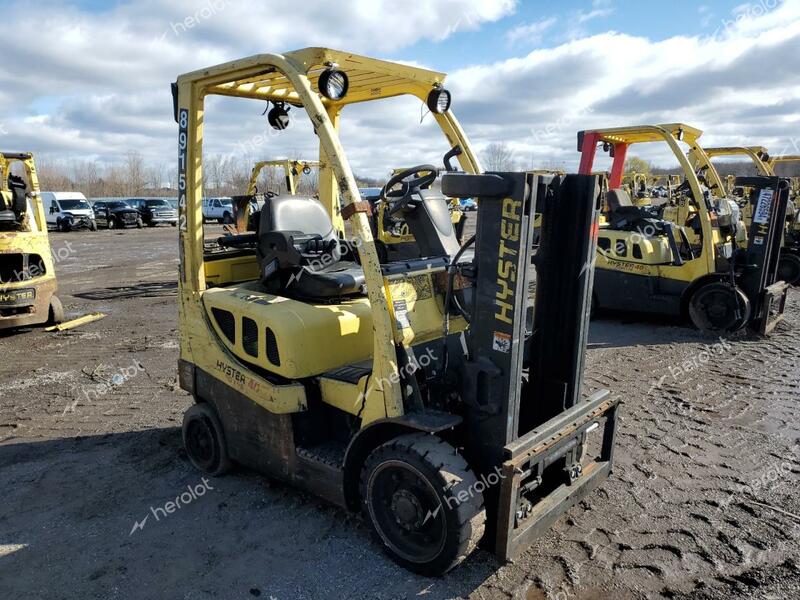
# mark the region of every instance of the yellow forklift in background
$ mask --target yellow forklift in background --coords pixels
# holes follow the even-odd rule
[[[737,199],[741,206],[743,222],[750,228],[753,218],[753,206],[745,200],[750,191],[737,185],[736,178],[728,179],[724,185],[717,170],[709,161],[714,158],[743,156],[749,158],[757,175],[768,177],[776,176],[775,165],[800,162],[800,156],[789,155],[774,157],[770,156],[767,149],[762,146],[751,146],[749,147],[718,147],[705,149],[705,153],[709,160],[706,162],[694,153],[690,154],[690,158],[698,168],[702,169],[711,186],[715,189],[724,189],[729,197]],[[790,188],[783,239],[778,265],[778,277],[792,286],[800,284],[800,217],[792,184],[790,179],[786,179]],[[745,237],[739,240],[741,246],[746,247],[747,241]]]
[[[522,172],[484,174],[453,112],[443,73],[323,48],[310,48],[281,54],[261,54],[181,75],[173,86],[179,152],[180,262],[179,280],[180,384],[196,401],[184,416],[183,437],[189,459],[199,470],[217,475],[236,462],[289,482],[364,515],[382,548],[399,564],[424,575],[442,574],[459,563],[481,544],[504,560],[518,555],[611,472],[618,400],[603,390],[584,398],[582,384],[593,271],[586,268],[595,252],[597,180],[590,176],[544,177]],[[320,198],[287,195],[267,198],[257,217],[257,231],[218,238],[219,252],[205,253],[202,234],[203,126],[211,116],[204,101],[215,94],[272,104],[268,122],[283,129],[290,104],[295,118],[309,118],[319,138]],[[370,221],[371,204],[362,199],[338,132],[344,107],[402,95],[416,98],[428,107],[462,169],[458,172],[446,157],[441,195],[428,193],[440,169],[425,163],[396,174],[380,193],[392,213],[403,215],[420,250],[420,259],[380,261]],[[456,238],[445,198],[478,198],[476,235],[462,245]],[[535,252],[530,240],[537,206],[543,215],[541,241]],[[537,299],[532,305],[527,289],[536,263]]]
[[[54,262],[50,247],[45,213],[41,198],[33,156],[28,152],[1,152],[0,160],[0,329],[14,328],[42,324],[56,324],[63,321],[63,307],[55,294],[57,287]]]
[[[581,153],[580,173],[591,173],[599,147],[613,158],[607,196],[608,214],[599,232],[594,293],[594,307],[688,317],[697,328],[706,331],[735,331],[746,326],[762,334],[769,333],[783,317],[788,285],[777,277],[779,253],[788,197],[786,182],[776,177],[739,178],[738,184],[751,186],[745,201],[753,206],[754,214],[747,249],[738,249],[735,243],[738,220],[726,198],[716,197],[698,174],[707,169],[708,159],[698,141],[703,132],[683,123],[588,130],[578,133],[578,149]],[[669,205],[635,207],[621,186],[625,160],[629,146],[644,143],[666,144],[677,160],[685,180],[674,192]],[[696,172],[680,143],[687,143],[700,168]]]
[[[258,193],[257,183],[260,175],[263,169],[276,167],[282,169],[284,173],[284,184],[289,195],[297,195],[299,179],[303,175],[311,175],[314,169],[318,169],[322,166],[319,161],[311,161],[288,159],[281,159],[277,160],[270,160],[257,162],[252,169],[247,191],[246,195],[251,196]],[[264,190],[266,194],[279,195],[273,190]]]

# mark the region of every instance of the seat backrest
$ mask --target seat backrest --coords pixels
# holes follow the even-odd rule
[[[607,202],[609,207],[612,212],[624,207],[629,207],[633,206],[630,198],[627,192],[622,189],[612,189],[607,192]]]
[[[422,201],[416,204],[415,208],[404,213],[404,217],[415,239],[422,257],[439,256],[448,256],[453,257],[460,249],[460,244],[451,220],[451,217],[447,202],[444,197],[428,190],[421,190]]]
[[[323,204],[317,199],[309,197],[284,195],[267,198],[260,212],[259,234],[263,234],[273,231],[300,231],[309,235],[318,235],[325,240],[337,239],[337,235],[329,215]]]

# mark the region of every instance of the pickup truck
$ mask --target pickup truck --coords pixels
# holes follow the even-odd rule
[[[215,198],[209,198],[203,199],[203,207],[202,209],[204,221],[211,221],[215,220],[220,223],[228,224],[233,223],[233,208],[232,199],[228,197],[219,197]]]

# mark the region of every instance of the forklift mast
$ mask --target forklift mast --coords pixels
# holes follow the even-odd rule
[[[599,210],[596,176],[581,175],[553,177],[523,173],[488,173],[481,175],[450,173],[443,175],[442,191],[448,197],[474,197],[478,200],[475,259],[470,275],[475,281],[464,375],[465,423],[470,444],[465,449],[472,465],[485,474],[500,468],[503,486],[484,494],[488,510],[498,516],[488,524],[497,555],[507,559],[514,556],[610,473],[618,402],[604,389],[582,401],[582,376],[587,339]],[[589,466],[580,466],[588,435],[605,419],[600,453]],[[541,242],[536,248],[532,243],[533,215],[542,213]],[[535,301],[531,301],[530,286],[535,280]]]
[[[740,277],[740,286],[751,301],[753,317],[753,328],[763,334],[769,333],[783,317],[783,309],[786,299],[786,284],[777,280],[778,264],[783,237],[783,231],[789,198],[790,187],[788,181],[775,176],[758,176],[754,177],[736,177],[734,185],[748,190],[746,199],[752,206],[752,220],[748,234],[748,245],[743,257],[743,271]]]

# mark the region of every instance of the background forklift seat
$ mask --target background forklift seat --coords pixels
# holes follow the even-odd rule
[[[606,201],[610,211],[609,218],[609,228],[619,230],[634,230],[648,225],[658,231],[663,230],[663,222],[660,218],[657,208],[646,206],[637,206],[633,204],[628,193],[622,189],[609,189],[606,195]]]
[[[354,262],[342,260],[337,233],[323,204],[315,198],[298,196],[277,196],[267,199],[259,214],[258,244],[262,274],[277,258],[281,269],[292,271],[285,289],[289,294],[305,298],[318,298],[327,299],[364,293],[365,277],[361,266]],[[292,248],[276,247],[276,234],[283,237]]]

